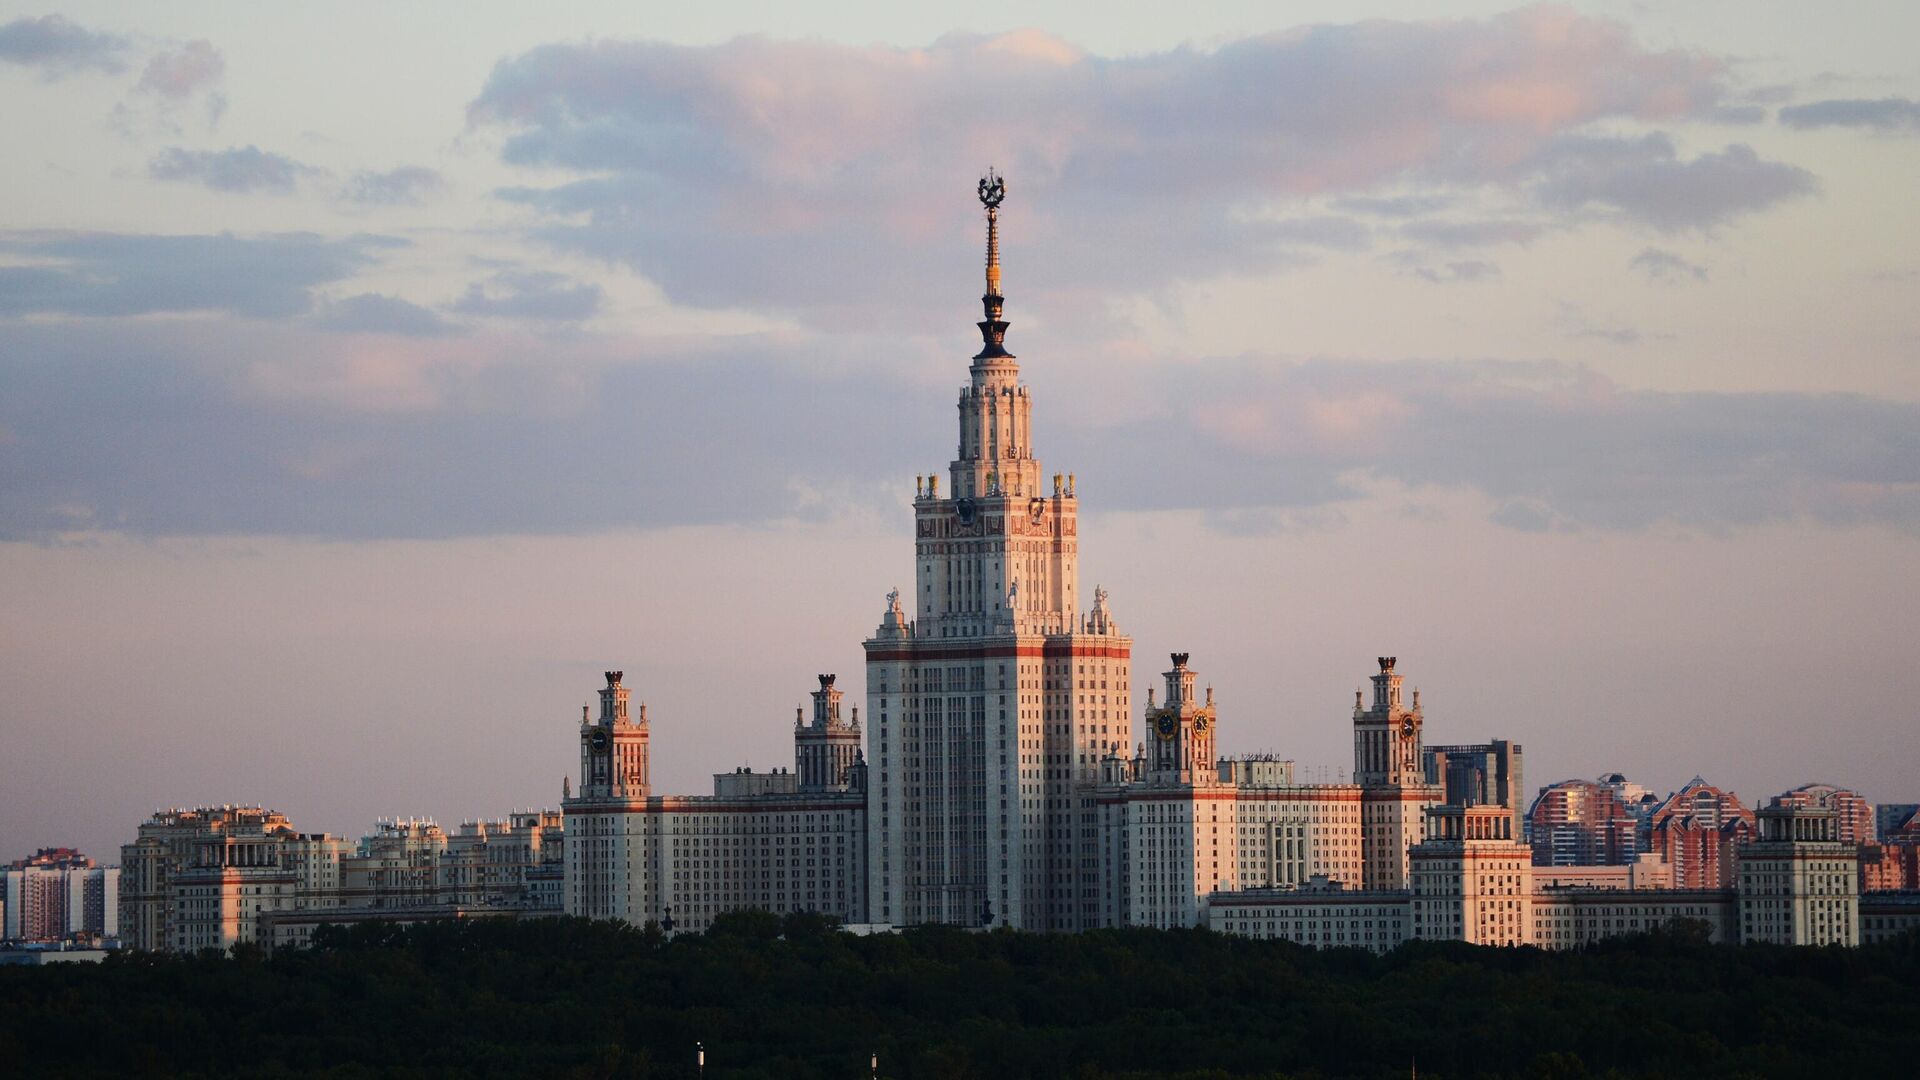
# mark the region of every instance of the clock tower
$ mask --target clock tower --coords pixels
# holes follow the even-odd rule
[[[1423,718],[1417,689],[1410,704],[1403,700],[1403,677],[1396,671],[1397,657],[1378,657],[1379,673],[1371,677],[1373,695],[1370,707],[1357,690],[1353,720],[1355,742],[1354,782],[1361,787],[1363,879],[1360,885],[1370,889],[1403,889],[1409,886],[1409,848],[1425,839],[1425,809],[1441,801],[1441,789],[1425,784],[1421,758]]]
[[[1379,657],[1380,673],[1371,677],[1373,696],[1371,707],[1364,707],[1361,695],[1357,693],[1354,718],[1355,744],[1354,781],[1363,786],[1414,784],[1422,782],[1420,755],[1423,719],[1416,689],[1410,708],[1403,703],[1403,677],[1396,672],[1397,657]]]
[[[581,798],[645,799],[649,793],[648,766],[649,738],[645,704],[641,703],[637,721],[629,716],[629,690],[621,684],[623,672],[605,672],[607,686],[599,691],[600,713],[598,720],[590,720],[584,706],[580,731],[581,745]]]
[[[1189,653],[1172,653],[1172,669],[1164,673],[1166,698],[1163,705],[1155,707],[1150,692],[1146,715],[1152,748],[1149,753],[1149,778],[1154,783],[1205,786],[1217,781],[1218,771],[1215,750],[1215,722],[1217,718],[1211,688],[1207,688],[1204,704],[1196,701],[1196,673],[1188,667]]]

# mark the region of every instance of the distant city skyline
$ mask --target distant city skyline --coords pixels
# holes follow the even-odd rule
[[[1142,658],[1191,650],[1231,716],[1219,752],[1271,751],[1332,774],[1352,760],[1342,721],[1368,656],[1390,653],[1423,692],[1431,744],[1524,743],[1527,790],[1616,771],[1661,794],[1699,775],[1753,806],[1803,783],[1833,783],[1889,804],[1919,801],[1910,742],[1920,627],[1920,244],[1911,193],[1920,171],[1920,11],[1886,2],[1818,23],[1794,5],[1620,3],[1512,9],[1500,4],[1194,5],[1106,20],[1047,5],[975,6],[962,26],[884,7],[518,10],[297,12],[207,5],[0,7],[0,126],[20,166],[0,175],[9,220],[0,237],[0,861],[54,845],[111,854],[154,809],[253,802],[343,836],[385,814],[461,818],[558,803],[582,690],[610,667],[652,708],[657,790],[701,792],[713,772],[786,760],[781,720],[828,670],[864,701],[860,650],[891,587],[909,585],[910,476],[939,471],[951,454],[950,395],[979,340],[973,178],[990,164],[1008,176],[1006,291],[1024,377],[1047,408],[1035,450],[1087,496],[1080,581],[1106,587]]]

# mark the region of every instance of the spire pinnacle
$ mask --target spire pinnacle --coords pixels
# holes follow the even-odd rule
[[[997,212],[1007,193],[1004,180],[991,169],[978,183],[977,194],[987,213],[986,291],[982,298],[985,317],[978,325],[983,337],[983,350],[973,359],[980,360],[1013,357],[1004,348],[1003,341],[1008,324],[1001,319],[1003,298],[1001,287],[997,225]]]

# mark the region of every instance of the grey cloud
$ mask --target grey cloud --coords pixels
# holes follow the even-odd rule
[[[1511,243],[1520,244],[1530,243],[1545,231],[1544,226],[1533,222],[1504,220],[1456,221],[1431,220],[1410,222],[1399,229],[1401,235],[1418,243],[1441,248],[1476,247]]]
[[[333,331],[390,334],[419,337],[439,336],[457,332],[457,326],[431,310],[392,296],[364,293],[328,302],[317,311],[311,321],[317,327]]]
[[[1497,508],[1489,517],[1492,522],[1520,532],[1546,532],[1554,525],[1553,513],[1536,500],[1514,499]]]
[[[1878,99],[1835,99],[1781,108],[1776,116],[1783,125],[1803,129],[1835,126],[1867,128],[1884,133],[1901,134],[1920,134],[1920,103],[1900,96]]]
[[[1650,247],[1637,254],[1629,263],[1630,268],[1656,281],[1688,280],[1705,281],[1708,276],[1708,266],[1691,262],[1673,252]]]
[[[1767,116],[1767,108],[1756,104],[1722,106],[1711,111],[1707,118],[1716,123],[1735,126],[1744,126],[1764,122]]]
[[[545,320],[577,321],[591,317],[598,309],[602,299],[602,290],[598,285],[577,283],[562,274],[539,271],[504,271],[490,277],[486,282],[472,284],[461,298],[449,306],[452,311],[473,315]]]
[[[1094,57],[1038,32],[948,36],[923,49],[864,48],[748,37],[708,48],[612,40],[539,47],[499,63],[468,110],[471,126],[500,133],[505,162],[583,174],[565,183],[500,192],[545,214],[534,235],[556,247],[626,263],[685,305],[778,307],[823,325],[844,325],[852,305],[871,320],[911,312],[956,284],[932,268],[956,265],[976,237],[949,224],[981,161],[997,161],[1011,177],[1007,242],[1020,247],[1021,281],[1035,287],[1149,289],[1172,280],[1300,266],[1331,239],[1357,247],[1360,227],[1305,237],[1283,214],[1312,196],[1356,196],[1389,182],[1515,188],[1529,180],[1513,167],[1563,132],[1610,117],[1644,120],[1705,116],[1726,95],[1723,64],[1699,53],[1642,49],[1621,24],[1553,8],[1530,8],[1488,19],[1328,26],[1125,58]],[[1364,213],[1405,212],[1377,198]],[[819,288],[821,273],[859,288]]]
[[[404,166],[384,171],[365,171],[352,174],[340,194],[349,201],[368,204],[402,206],[416,206],[445,193],[448,187],[446,180],[438,171],[420,166]]]
[[[1267,238],[1273,243],[1279,245],[1294,245],[1352,251],[1365,249],[1371,241],[1371,232],[1365,225],[1350,218],[1331,216],[1281,220],[1268,223]]]
[[[862,360],[848,368],[818,366],[820,339],[752,339],[689,352],[667,343],[557,342],[530,358],[522,343],[472,336],[369,353],[294,325],[257,323],[215,334],[187,323],[49,325],[0,322],[0,422],[0,536],[39,540],[83,526],[147,535],[255,533],[377,537],[553,533],[767,520],[823,512],[810,490],[840,493],[829,505],[895,508],[904,474],[950,456],[950,430],[927,420],[951,407],[949,388],[930,385],[907,365],[870,362],[900,347],[891,337],[837,336],[833,355]],[[1140,373],[1142,398],[1167,402],[1165,415],[1120,425],[1049,422],[1039,449],[1054,468],[1076,468],[1103,510],[1201,509],[1218,528],[1245,531],[1337,526],[1343,504],[1365,496],[1363,478],[1481,492],[1509,528],[1632,530],[1660,523],[1714,530],[1791,520],[1882,525],[1920,533],[1920,405],[1849,395],[1672,393],[1625,390],[1582,368],[1542,363],[1285,363],[1243,358],[1163,367]],[[432,407],[390,407],[378,398],[350,404],[275,390],[336,367],[381,393],[415,380],[434,395]],[[1176,439],[1141,439],[1155,424],[1181,433]]]
[[[1841,525],[1876,524],[1920,533],[1920,405],[1845,394],[1673,393],[1625,390],[1582,368],[1546,363],[1291,364],[1223,361],[1181,368],[1179,399],[1190,403],[1177,418],[1195,439],[1140,441],[1119,430],[1069,432],[1065,455],[1103,462],[1102,474],[1130,507],[1225,508],[1330,504],[1358,495],[1340,478],[1355,472],[1410,485],[1434,485],[1478,491],[1496,502],[1495,521],[1516,528],[1634,530],[1662,523],[1713,530],[1795,520]]]
[[[1332,207],[1343,211],[1387,218],[1406,218],[1423,216],[1443,210],[1454,204],[1455,200],[1449,196],[1433,195],[1403,195],[1399,196],[1352,196],[1333,200]]]
[[[1403,250],[1390,253],[1383,260],[1397,267],[1400,273],[1436,284],[1468,283],[1495,280],[1502,274],[1498,265],[1485,260],[1471,259],[1435,262],[1431,253],[1414,250]]]
[[[255,145],[216,151],[204,151],[169,148],[149,161],[148,176],[159,180],[196,183],[213,190],[240,193],[291,194],[303,179],[324,175],[324,170],[309,166],[281,154],[262,151]]]
[[[40,541],[74,529],[95,528],[144,535],[278,534],[360,538],[555,533],[769,520],[822,513],[798,485],[845,486],[861,504],[879,503],[908,467],[899,453],[877,454],[874,447],[918,447],[926,426],[898,407],[917,398],[936,413],[944,396],[887,374],[820,375],[779,350],[658,354],[618,364],[582,366],[566,351],[430,376],[449,395],[448,407],[426,410],[347,409],[267,396],[256,388],[261,364],[298,376],[330,356],[322,343],[285,332],[222,336],[218,346],[177,326],[147,326],[137,336],[97,323],[76,329],[0,323],[0,425],[16,435],[0,452],[0,537]]]
[[[35,18],[19,18],[0,26],[0,61],[38,68],[50,78],[70,71],[93,70],[111,73],[125,70],[123,56],[128,44],[124,37],[85,29],[60,15],[54,14]]]
[[[377,250],[400,242],[373,236],[331,240],[308,234],[156,236],[152,235],[65,232],[0,232],[0,251],[30,258],[42,265],[0,268],[0,317],[35,313],[122,317],[160,312],[221,311],[252,317],[279,317],[301,313],[311,307],[313,287],[345,278],[373,263]]]
[[[1818,189],[1814,175],[1796,166],[1761,159],[1750,147],[1740,143],[1688,160],[1681,159],[1669,137],[1656,133],[1637,138],[1564,136],[1545,149],[1533,164],[1540,177],[1533,191],[1545,205],[1571,211],[1594,208],[1666,231],[1710,228],[1797,196],[1810,195]]]
[[[1617,345],[1630,345],[1637,344],[1643,340],[1643,334],[1638,330],[1628,327],[1587,327],[1574,331],[1573,337],[1605,341]]]

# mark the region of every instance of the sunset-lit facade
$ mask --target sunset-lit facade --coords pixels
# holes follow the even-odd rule
[[[561,880],[560,813],[553,811],[519,811],[502,820],[464,822],[451,837],[430,819],[384,820],[358,842],[327,834],[298,832],[284,814],[259,806],[229,806],[160,810],[140,826],[137,841],[123,847],[119,897],[123,941],[129,948],[187,952],[254,944],[267,949],[306,942],[316,926],[374,921],[421,921],[459,916],[464,909],[509,913],[559,913]]]
[[[796,769],[715,774],[713,796],[655,796],[649,784],[649,718],[644,703],[634,712],[622,672],[607,672],[597,720],[583,715],[578,735],[582,786],[563,801],[566,840],[563,909],[569,914],[698,931],[726,911],[754,908],[779,912],[814,911],[850,922],[865,922],[867,767],[856,746],[857,724],[840,719],[841,693],[825,675],[814,696],[814,723],[795,720]]]
[[[957,453],[945,473],[916,479],[914,588],[889,593],[879,626],[865,642],[868,729],[842,719],[833,676],[822,676],[811,722],[796,716],[794,772],[717,774],[713,796],[658,796],[650,785],[650,719],[644,704],[633,710],[622,672],[608,672],[597,718],[583,714],[579,731],[581,789],[566,798],[567,912],[699,930],[727,909],[818,910],[854,923],[992,925],[1060,932],[1118,925],[1193,926],[1204,922],[1206,897],[1217,891],[1338,881],[1354,888],[1406,888],[1409,849],[1421,840],[1425,810],[1441,801],[1441,787],[1424,781],[1418,692],[1408,703],[1392,658],[1381,658],[1372,703],[1355,701],[1353,784],[1295,784],[1290,761],[1221,759],[1217,749],[1219,710],[1183,654],[1175,654],[1159,701],[1149,692],[1138,740],[1131,720],[1131,640],[1116,623],[1105,589],[1080,594],[1077,485],[1071,473],[1045,479],[1034,449],[1030,396],[1006,347],[998,237],[999,181],[991,177],[980,185],[988,226],[982,345],[959,396]]]

